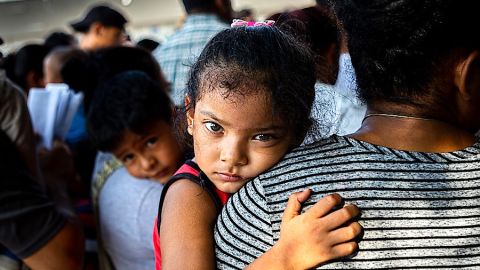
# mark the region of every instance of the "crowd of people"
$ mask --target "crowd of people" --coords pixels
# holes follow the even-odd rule
[[[93,6],[84,16],[70,25],[81,37],[55,31],[40,44],[28,44],[0,59],[0,270],[37,269],[164,269],[478,269],[480,265],[480,144],[477,134],[480,129],[480,40],[474,35],[478,19],[475,1],[460,0],[317,0],[315,6],[273,14],[264,21],[255,21],[250,11],[234,12],[229,0],[182,0],[187,15],[181,27],[162,43],[147,39],[134,44],[124,30],[129,20],[113,8],[105,5]],[[64,139],[57,138],[51,150],[40,148],[27,103],[30,89],[61,83],[84,96]]]

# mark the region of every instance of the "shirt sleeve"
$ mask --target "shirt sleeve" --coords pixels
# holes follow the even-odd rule
[[[35,141],[33,128],[25,96],[13,83],[4,77],[4,74],[0,74],[0,128],[10,139],[15,145],[18,150],[21,157],[27,164],[29,169],[34,173],[36,173],[36,164],[35,147],[34,143]]]
[[[268,208],[261,183],[257,178],[248,183],[238,192],[230,198],[217,220],[214,234],[216,245],[216,260],[218,269],[243,269],[273,246],[274,241]]]
[[[158,213],[158,203],[164,186],[154,181],[149,189],[145,194],[145,196],[143,199],[138,213],[140,230],[140,236],[144,244],[151,249],[153,248],[152,237],[152,229],[155,225],[155,221]]]
[[[56,209],[52,201],[44,194],[43,190],[24,168],[19,165],[21,163],[14,147],[8,140],[4,134],[0,132],[0,169],[1,173],[0,178],[0,243],[14,253],[17,257],[24,258],[30,256],[41,248],[51,240],[64,226],[66,220]]]

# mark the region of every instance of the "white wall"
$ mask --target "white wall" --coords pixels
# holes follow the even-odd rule
[[[7,43],[0,48],[4,53],[15,49],[26,42],[39,41],[50,32],[56,30],[70,31],[68,23],[81,17],[89,6],[100,3],[109,3],[123,12],[130,21],[127,28],[134,40],[147,36],[162,39],[173,31],[175,23],[183,14],[181,0],[135,0],[127,7],[122,6],[120,0],[95,1],[91,0],[25,0],[13,2],[0,3],[0,34]],[[233,9],[252,8],[259,17],[264,17],[270,14],[289,8],[297,8],[309,6],[314,4],[314,0],[232,0]]]

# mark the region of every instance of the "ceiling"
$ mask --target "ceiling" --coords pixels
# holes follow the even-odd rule
[[[181,5],[181,0],[106,0],[102,1],[88,0],[0,0],[0,36],[2,36],[8,46],[12,44],[28,40],[40,39],[50,32],[56,30],[70,31],[68,23],[74,20],[81,18],[87,8],[92,5],[102,3],[107,3],[122,11],[130,21],[126,30],[132,30],[144,28],[152,26],[173,25],[183,13],[183,9]],[[256,13],[263,16],[289,8],[295,8],[308,6],[314,4],[315,0],[265,0],[261,1],[255,0],[232,0],[232,4],[235,10],[247,7],[253,8]],[[130,3],[127,7],[121,4],[126,4]]]

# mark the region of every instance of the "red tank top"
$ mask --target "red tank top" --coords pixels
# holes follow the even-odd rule
[[[161,254],[159,233],[161,218],[161,212],[163,205],[163,203],[166,193],[171,185],[178,180],[183,179],[187,179],[196,183],[203,187],[207,191],[214,201],[219,213],[224,204],[225,205],[230,195],[230,194],[221,191],[214,186],[201,171],[197,164],[193,160],[188,160],[185,164],[181,166],[173,176],[169,179],[168,183],[164,186],[160,200],[158,213],[154,228],[153,235],[153,239],[155,259],[155,270],[161,270]]]

